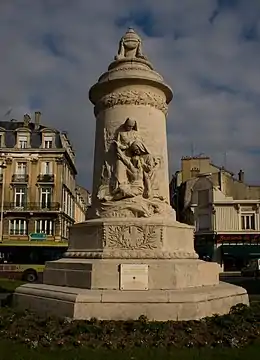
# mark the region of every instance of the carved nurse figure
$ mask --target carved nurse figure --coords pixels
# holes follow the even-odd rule
[[[125,122],[122,126],[120,130],[118,132],[115,143],[121,150],[125,150],[130,147],[131,144],[138,138],[138,134],[137,123],[134,119],[127,118]]]
[[[116,153],[120,150],[126,153],[127,156],[127,151],[135,140],[138,139],[137,123],[135,120],[128,118],[125,122],[122,127],[119,131],[115,141],[114,142],[116,146]],[[115,170],[115,177],[117,181],[117,183],[116,187],[120,184],[128,182],[126,174],[125,165],[123,164],[121,159],[117,156]]]
[[[134,141],[131,145],[129,150],[131,154],[131,158],[125,155],[122,150],[118,149],[117,154],[118,158],[121,162],[124,167],[125,175],[127,180],[123,183],[119,183],[117,188],[115,191],[114,199],[118,200],[120,199],[134,197],[139,196],[147,198],[150,196],[151,190],[150,175],[155,165],[152,157],[147,149],[143,143],[139,141]]]

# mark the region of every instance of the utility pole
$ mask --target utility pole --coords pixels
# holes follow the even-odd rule
[[[4,199],[5,181],[5,170],[7,166],[5,162],[4,161],[0,164],[0,168],[2,169],[2,185],[1,202],[1,206],[0,223],[0,242],[4,241],[3,240],[3,227],[4,209]]]

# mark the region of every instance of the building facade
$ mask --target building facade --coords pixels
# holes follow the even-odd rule
[[[79,185],[76,186],[75,205],[75,211],[74,215],[75,219],[75,223],[77,223],[86,221],[87,211],[91,204],[91,195],[88,190],[83,187]]]
[[[175,193],[179,198],[177,202],[175,196],[174,206],[179,205],[177,210],[179,216],[191,212],[193,216],[193,223],[195,227],[195,247],[201,257],[207,256],[216,261],[226,269],[235,268],[241,268],[251,257],[260,257],[260,186],[251,186],[245,183],[244,178],[244,174],[241,169],[237,178],[230,172],[223,168],[219,168],[211,163],[209,158],[203,158],[201,162],[203,166],[199,167],[199,158],[185,158],[183,162],[182,171],[178,172],[173,180],[175,185]],[[186,223],[187,217],[182,218]]]
[[[1,220],[1,228],[0,241],[4,242],[13,241],[21,242],[31,240],[41,234],[48,240],[59,242],[68,241],[68,227],[73,224],[75,219],[75,206],[76,188],[75,177],[77,173],[75,163],[75,154],[66,133],[61,132],[41,124],[41,113],[37,111],[33,122],[29,115],[25,115],[22,122],[14,121],[0,121],[0,178]]]

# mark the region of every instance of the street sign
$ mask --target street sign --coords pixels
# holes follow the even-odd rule
[[[45,233],[30,233],[29,235],[30,241],[42,241],[46,240],[47,237]]]

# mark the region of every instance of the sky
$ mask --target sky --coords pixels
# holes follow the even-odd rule
[[[24,113],[32,114],[37,110],[42,111],[42,124],[67,132],[76,153],[79,183],[91,190],[95,127],[93,107],[88,98],[89,89],[112,61],[118,49],[118,42],[129,26],[133,27],[143,40],[143,51],[174,91],[174,98],[170,106],[167,124],[170,175],[179,169],[182,156],[205,154],[211,157],[212,161],[218,165],[223,165],[236,174],[242,168],[245,172],[245,178],[248,183],[260,185],[260,0],[254,0],[63,0],[0,0],[0,120],[6,120],[6,112],[12,108],[9,118],[22,119]]]

